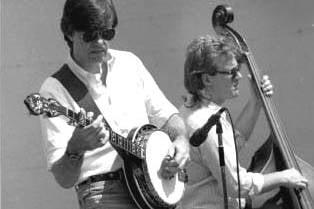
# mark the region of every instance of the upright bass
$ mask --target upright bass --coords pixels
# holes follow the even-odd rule
[[[249,48],[244,39],[241,35],[227,24],[233,22],[234,17],[233,12],[231,7],[227,5],[219,5],[214,10],[212,17],[212,21],[213,27],[216,33],[224,38],[231,40],[239,49],[242,55],[243,61],[246,64],[251,75],[259,96],[262,102],[263,106],[271,131],[270,137],[268,139],[254,155],[249,170],[264,173],[277,171],[290,168],[294,168],[307,178],[309,182],[308,188],[302,190],[294,189],[281,188],[274,192],[260,198],[267,198],[260,201],[259,196],[253,200],[254,207],[267,208],[312,209],[313,205],[314,185],[313,186],[314,175],[314,168],[309,164],[300,158],[296,156],[294,152],[287,134],[281,123],[278,113],[272,100],[272,98],[264,96],[260,84],[261,78],[254,58]],[[259,203],[254,204],[254,200]],[[263,205],[259,205],[261,201]]]

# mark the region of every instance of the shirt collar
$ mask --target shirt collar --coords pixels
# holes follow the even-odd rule
[[[81,67],[75,62],[70,54],[69,55],[67,61],[67,63],[70,68],[76,76],[77,76],[87,85],[94,82],[99,82],[101,81],[102,69],[100,73],[93,74],[85,70]],[[113,64],[115,60],[115,58],[113,54],[108,50],[109,57],[108,64],[108,72],[111,72]]]
[[[212,111],[214,113],[216,113],[223,107],[219,105],[212,101],[207,105],[204,106],[206,107]],[[221,115],[221,117],[225,119],[226,118],[226,114],[224,111]]]

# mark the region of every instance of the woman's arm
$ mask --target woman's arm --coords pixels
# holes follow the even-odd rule
[[[264,184],[261,193],[266,192],[276,188],[280,186],[282,186],[290,188],[304,188],[307,186],[308,182],[297,170],[293,169],[289,169],[281,171],[280,171],[267,174],[264,175]]]

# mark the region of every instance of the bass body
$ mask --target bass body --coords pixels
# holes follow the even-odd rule
[[[272,135],[267,140],[255,153],[248,169],[249,171],[254,172],[265,174],[286,169],[288,168],[281,153],[280,149]],[[269,208],[275,209],[276,208],[281,208],[278,204],[280,198],[286,202],[283,203],[285,209],[292,209],[299,208],[298,203],[298,197],[294,194],[301,191],[295,191],[284,188],[279,188],[251,198],[252,206],[254,208],[264,209]],[[301,158],[297,156],[295,156],[298,165],[303,175],[309,182],[307,189],[310,195],[314,194],[314,168],[308,163]]]
[[[258,199],[263,199],[263,195],[257,197],[252,201],[259,204],[256,206],[269,209],[281,208],[294,209],[311,209],[314,207],[313,196],[314,196],[313,189],[313,168],[307,163],[296,156],[293,148],[290,144],[289,138],[279,117],[279,115],[271,98],[264,95],[260,84],[261,79],[258,68],[251,51],[243,37],[231,27],[228,24],[234,21],[234,15],[231,7],[227,5],[218,5],[214,10],[212,17],[212,22],[215,32],[222,37],[231,41],[232,41],[241,53],[241,62],[245,63],[249,71],[257,93],[263,105],[263,108],[271,130],[271,136],[261,148],[256,152],[250,168],[252,171],[264,173],[278,171],[285,169],[294,168],[307,178],[310,186],[302,190],[282,188],[282,187],[277,191],[272,191],[273,194],[267,193],[270,196],[265,196],[266,202],[260,201]]]

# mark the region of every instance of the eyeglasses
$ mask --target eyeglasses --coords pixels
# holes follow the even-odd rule
[[[240,65],[237,65],[237,66],[228,71],[220,71],[216,70],[215,73],[216,74],[218,73],[219,74],[232,75],[232,78],[235,78],[240,71]]]
[[[101,38],[105,40],[109,41],[113,39],[115,35],[115,29],[111,28],[113,29],[105,29],[101,30],[89,31],[83,33],[83,39],[85,42],[89,42],[94,41],[100,37]]]

